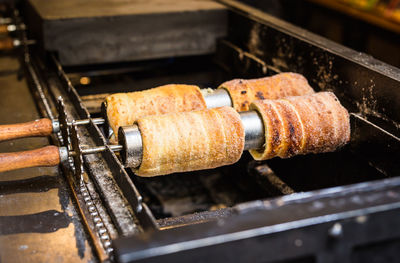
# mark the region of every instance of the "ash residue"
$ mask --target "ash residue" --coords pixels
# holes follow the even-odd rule
[[[370,78],[370,84],[367,88],[365,86],[361,88],[362,96],[360,101],[355,101],[356,105],[359,112],[357,114],[364,116],[368,115],[380,119],[393,125],[396,129],[400,129],[400,124],[394,121],[382,113],[377,111],[377,100],[374,95],[374,90],[376,85],[374,81]],[[354,81],[354,86],[358,85],[358,81]]]
[[[333,66],[334,62],[334,58],[328,57],[329,56],[325,54],[318,57],[320,58],[314,57],[313,59],[313,63],[316,67],[317,73],[317,80],[313,80],[321,90],[330,90],[331,82],[335,80],[335,81],[340,77],[336,74],[332,73]]]
[[[252,28],[250,32],[249,42],[248,43],[248,49],[250,53],[256,56],[264,56],[264,52],[262,49],[260,34],[262,33],[262,25],[257,23],[255,23]]]

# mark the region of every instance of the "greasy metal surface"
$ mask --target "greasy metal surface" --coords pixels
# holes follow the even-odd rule
[[[125,202],[116,184],[113,183],[115,174],[110,172],[109,166],[105,160],[99,158],[99,154],[83,156],[85,161],[90,164],[85,166],[88,168],[88,174],[94,178],[96,187],[100,189],[101,197],[105,203],[107,208],[111,212],[110,214],[119,233],[124,235],[136,233],[138,231],[134,216],[127,206],[123,203]],[[89,117],[83,108],[74,108],[70,101],[68,105],[66,99],[65,99],[67,112],[71,118],[76,118],[83,119]],[[90,137],[83,134],[88,132],[86,128],[98,130],[98,129],[94,124],[90,123],[87,127],[78,127],[78,133],[84,135],[81,136],[83,144],[94,145],[99,145]],[[79,98],[75,97],[70,97],[66,96],[60,85],[55,78],[51,78],[50,81],[53,81],[52,91],[55,96],[63,95],[64,98],[76,100]],[[75,109],[81,112],[80,116],[76,114]],[[73,93],[73,90],[69,89],[70,93]],[[123,172],[119,168],[118,171]],[[105,154],[103,152],[100,156]],[[79,107],[79,102],[77,104]]]
[[[140,166],[142,160],[143,152],[143,148],[142,137],[138,127],[135,123],[134,125],[120,127],[118,133],[118,138],[119,144],[123,146],[123,150],[120,152],[120,156],[123,163],[125,167],[136,168]]]
[[[246,203],[235,207],[236,214],[224,219],[162,231],[149,233],[140,237],[131,237],[119,239],[114,242],[117,258],[121,262],[161,262],[172,261],[176,262],[197,261],[206,258],[211,258],[216,261],[255,262],[274,262],[281,260],[312,258],[312,262],[342,262],[351,256],[363,244],[376,244],[383,240],[391,240],[400,238],[399,222],[400,200],[400,178],[394,178],[389,180],[383,180],[372,185],[365,183],[344,187],[340,187],[312,192],[295,194],[269,200]],[[330,230],[337,223],[343,231],[337,235]]]
[[[97,262],[96,258],[93,254],[90,240],[84,230],[80,217],[70,197],[70,192],[61,172],[56,168],[29,168],[10,172],[0,173],[0,262]],[[0,77],[0,103],[1,107],[0,114],[0,124],[28,121],[42,117],[38,112],[25,80],[18,80],[16,73]],[[0,143],[0,152],[18,151],[35,149],[49,144],[48,138],[26,138]],[[19,69],[19,64],[15,57],[1,56],[0,61],[0,70],[7,69]]]
[[[369,162],[370,165],[374,167],[386,176],[399,175],[400,167],[399,159],[400,161],[400,138],[392,134],[373,123],[355,114],[352,114],[352,125],[351,150],[356,153],[362,153]]]
[[[293,71],[303,74],[309,81],[312,87],[318,90],[331,90],[338,96],[342,103],[353,112],[359,113],[395,135],[399,136],[400,110],[398,101],[400,101],[400,69],[396,68],[377,60],[366,54],[360,53],[340,45],[250,7],[233,0],[219,0],[237,12],[229,12],[229,25],[228,40],[245,51],[250,53],[266,63],[282,71]]]
[[[89,125],[85,127],[79,127],[78,132],[86,131],[81,135],[82,143],[90,145],[101,145],[105,146],[109,149],[103,152],[99,155],[94,154],[84,156],[85,164],[88,169],[88,173],[93,179],[101,194],[107,208],[120,234],[124,235],[137,233],[142,228],[155,228],[155,223],[153,218],[146,205],[142,203],[142,199],[136,188],[112,150],[107,145],[107,142],[98,127],[91,121]],[[66,92],[68,97],[71,101],[71,105],[67,105],[67,112],[69,109],[70,116],[81,119],[90,118],[90,115],[82,104],[76,91],[62,69],[61,65],[54,59],[53,61],[58,71],[59,76],[61,79],[61,84],[56,76],[52,75],[48,76],[52,93],[56,97]],[[140,227],[136,224],[137,220],[141,223]],[[125,205],[126,201],[130,205]],[[90,138],[87,134],[91,134]]]
[[[280,73],[281,71],[277,68],[270,65],[266,63],[252,54],[226,40],[218,41],[216,56],[216,63],[225,70],[229,74],[231,78],[256,78],[274,73]]]
[[[266,164],[262,162],[252,160],[248,165],[249,166],[248,170],[250,176],[254,176],[256,181],[272,196],[278,196],[282,195],[291,194],[295,192],[292,188],[285,183],[281,178],[277,176],[273,170]]]
[[[265,142],[264,124],[260,115],[255,111],[249,111],[245,112],[240,112],[240,118],[242,122],[244,128],[245,134],[245,139],[244,150],[258,149],[262,148]]]
[[[27,24],[31,29],[32,37],[38,40],[41,47],[47,51],[57,52],[63,65],[76,65],[113,62],[132,61],[194,55],[209,54],[215,51],[216,39],[226,35],[226,13],[223,6],[213,1],[205,0],[142,1],[138,0],[132,1],[115,0],[109,1],[88,1],[84,3],[78,0],[58,1],[29,0],[27,6],[28,19]]]
[[[356,164],[361,158],[365,159],[367,163],[387,176],[395,175],[400,171],[398,163],[399,154],[397,150],[399,148],[398,137],[378,126],[362,118],[357,115],[353,114],[351,118],[352,122],[352,139],[350,144],[350,148],[357,157],[356,158],[345,155],[344,153],[325,156],[321,154],[319,158],[307,157],[298,157],[287,160],[272,160],[271,162],[275,167],[277,163],[286,173],[291,185],[299,191],[303,191],[336,185],[340,182],[343,184],[366,180],[372,180],[380,178],[369,171],[362,165],[348,165],[348,158],[353,158],[352,164]],[[243,59],[239,57],[234,64],[232,62],[229,73],[233,75],[237,74],[243,77],[259,77],[263,74],[254,75],[257,71],[254,66],[246,67],[242,66],[239,61],[245,65],[257,65],[256,61]],[[218,56],[219,59],[227,58],[227,60],[218,60],[219,64],[225,65],[229,65],[234,58],[233,55],[245,52],[236,46],[223,41],[220,45],[222,54],[231,54],[233,57],[223,56]],[[332,167],[326,171],[323,169],[316,169],[315,162],[321,166]],[[327,178],[320,178],[319,172],[327,173]],[[347,98],[341,98],[342,102],[347,105]],[[336,162],[340,162],[341,166],[339,167],[332,165]],[[294,176],[301,171],[303,176]],[[334,92],[340,96],[341,92]],[[269,68],[271,72],[273,68]],[[283,173],[280,173],[281,178]]]
[[[233,212],[233,208],[223,208],[215,210],[200,212],[182,216],[165,218],[157,220],[158,225],[160,230],[164,230],[168,229],[181,227],[183,226],[202,223],[214,220],[231,216]]]
[[[236,12],[229,12],[229,31],[227,40],[233,44],[229,45],[225,41],[220,44],[225,48],[220,48],[224,55],[219,56],[222,65],[231,65],[229,71],[233,75],[237,74],[242,77],[258,77],[263,76],[258,70],[246,67],[248,61],[240,55],[244,52],[248,52],[264,63],[280,71],[293,71],[303,74],[315,90],[327,90],[332,91],[337,95],[341,102],[350,112],[357,113],[394,136],[399,137],[400,110],[398,101],[400,101],[400,70],[377,60],[365,54],[361,54],[266,14],[235,1],[226,0],[222,1],[233,8]],[[366,145],[363,152],[358,152],[358,156],[363,156],[377,167],[385,167],[381,163],[383,158],[378,158],[373,153],[375,149]],[[396,155],[384,154],[388,163],[397,163]],[[236,52],[238,59],[229,58],[229,54],[233,56]],[[400,172],[391,170],[392,175]],[[223,62],[226,57],[228,62]]]
[[[230,207],[236,204],[252,200],[263,199],[271,196],[249,175],[247,163],[251,160],[250,154],[246,151],[239,162],[233,165],[221,167],[216,169],[173,174],[166,176],[147,178],[139,177],[132,175],[135,183],[142,195],[144,202],[146,202],[157,219],[177,218],[195,213],[218,210],[218,209]]]
[[[90,196],[97,196],[97,194],[93,191],[89,194],[88,190],[91,182],[89,180],[84,184],[77,181],[71,172],[71,164],[66,163],[61,166],[63,172],[72,191],[71,195],[76,202],[78,210],[82,218],[83,225],[84,225],[93,246],[93,251],[99,259],[101,261],[106,260],[112,250],[110,242],[101,238],[100,228],[106,229],[105,235],[108,236],[110,232],[115,232],[113,225],[109,223],[106,228],[104,228],[103,224],[110,222],[109,215],[104,212],[103,203],[95,203],[95,200]],[[48,111],[48,110],[56,107],[54,101],[52,101],[49,93],[43,82],[43,79],[39,78],[37,65],[32,62],[29,50],[25,45],[23,61],[26,69],[26,78],[31,87],[31,91],[36,101],[38,107],[43,115],[49,117],[54,121],[54,113]],[[55,143],[59,145],[62,139],[59,135],[57,138],[52,138]],[[99,215],[98,211],[103,212]]]
[[[151,262],[182,261],[201,261],[207,259],[218,261],[266,262],[288,260],[319,262],[360,260],[371,243],[381,248],[385,244],[391,245],[400,238],[398,227],[398,212],[400,208],[400,179],[393,178],[388,180],[375,181],[311,192],[290,195],[270,200],[245,203],[235,207],[237,214],[224,219],[156,232],[149,232],[139,236],[119,239],[114,242],[117,258],[120,262],[141,261]],[[255,11],[244,8],[240,13],[229,13],[229,32],[228,41],[222,41],[218,49],[217,62],[235,77],[259,77],[271,72],[293,71],[305,74],[314,88],[333,90],[347,108],[358,112],[357,103],[377,105],[387,103],[387,97],[358,96],[356,92],[363,93],[368,86],[366,82],[381,80],[396,98],[399,81],[397,74],[398,70],[297,28]],[[335,153],[301,156],[287,160],[277,159],[268,161],[268,167],[249,164],[248,173],[258,181],[270,183],[273,187],[271,195],[289,194],[295,191],[304,191],[379,179],[398,175],[398,138],[390,132],[397,129],[394,121],[389,114],[384,127],[389,127],[387,131],[365,119],[367,114],[361,117],[353,114],[351,118],[353,139],[349,146]],[[168,199],[162,196],[164,191],[179,194],[186,188],[180,186],[179,191],[168,190],[175,178],[171,176],[168,181],[158,180],[162,187],[157,188],[155,182],[145,182],[166,207]],[[333,64],[338,76],[329,76],[326,69],[330,70]],[[242,7],[238,2],[226,0],[236,8]],[[377,94],[386,88],[380,83],[381,91],[374,90]],[[394,255],[385,250],[385,257]],[[391,108],[399,107],[394,100]],[[190,175],[201,177],[198,172]],[[182,182],[187,179],[181,174]],[[357,80],[364,86],[357,86]],[[231,175],[240,172],[236,169]],[[231,176],[230,181],[237,179]],[[392,148],[385,153],[386,148]]]
[[[217,89],[213,90],[207,89],[202,89],[201,91],[204,97],[204,99],[206,103],[207,108],[214,108],[226,106],[232,107],[232,101],[228,92],[224,89]]]

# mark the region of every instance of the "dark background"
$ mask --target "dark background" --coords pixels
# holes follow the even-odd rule
[[[371,24],[362,20],[318,5],[304,0],[290,1],[292,0],[240,0],[243,2],[278,17],[339,43],[358,51],[366,53],[380,60],[397,67],[400,67],[400,35],[393,32]]]

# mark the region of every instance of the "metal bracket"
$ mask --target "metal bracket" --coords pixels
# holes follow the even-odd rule
[[[82,150],[80,145],[80,141],[74,121],[73,121],[71,126],[70,129],[71,137],[70,135],[71,143],[71,147],[74,154],[73,153],[74,167],[75,172],[74,170],[75,177],[79,182],[83,182],[83,171],[84,173],[83,165]]]
[[[60,95],[57,100],[57,110],[59,115],[58,120],[58,121],[60,125],[60,131],[62,138],[63,141],[61,145],[67,147],[69,151],[70,150],[70,146],[69,148],[70,143],[68,125],[67,115],[66,113],[64,103],[62,98]]]

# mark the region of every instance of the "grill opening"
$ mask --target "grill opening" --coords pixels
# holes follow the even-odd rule
[[[319,189],[378,179],[384,177],[381,173],[351,151],[351,147],[347,146],[336,152],[317,155],[313,154],[285,159],[276,158],[262,162],[254,161],[248,152],[244,153],[241,159],[235,164],[215,169],[183,173],[147,178],[135,176],[128,167],[127,171],[161,227],[169,228],[173,225],[193,222],[193,218],[187,218],[188,215],[200,213],[202,218],[197,217],[195,221],[216,217],[227,216],[231,213],[231,207],[244,202],[269,198],[292,193]],[[224,81],[231,79],[245,76],[234,76],[222,68],[214,56],[189,57],[112,65],[107,65],[67,68],[69,76],[85,104],[94,117],[100,116],[100,104],[109,93],[137,91],[172,83],[196,84],[202,88],[210,87],[215,88]],[[266,75],[277,73],[269,69]]]

